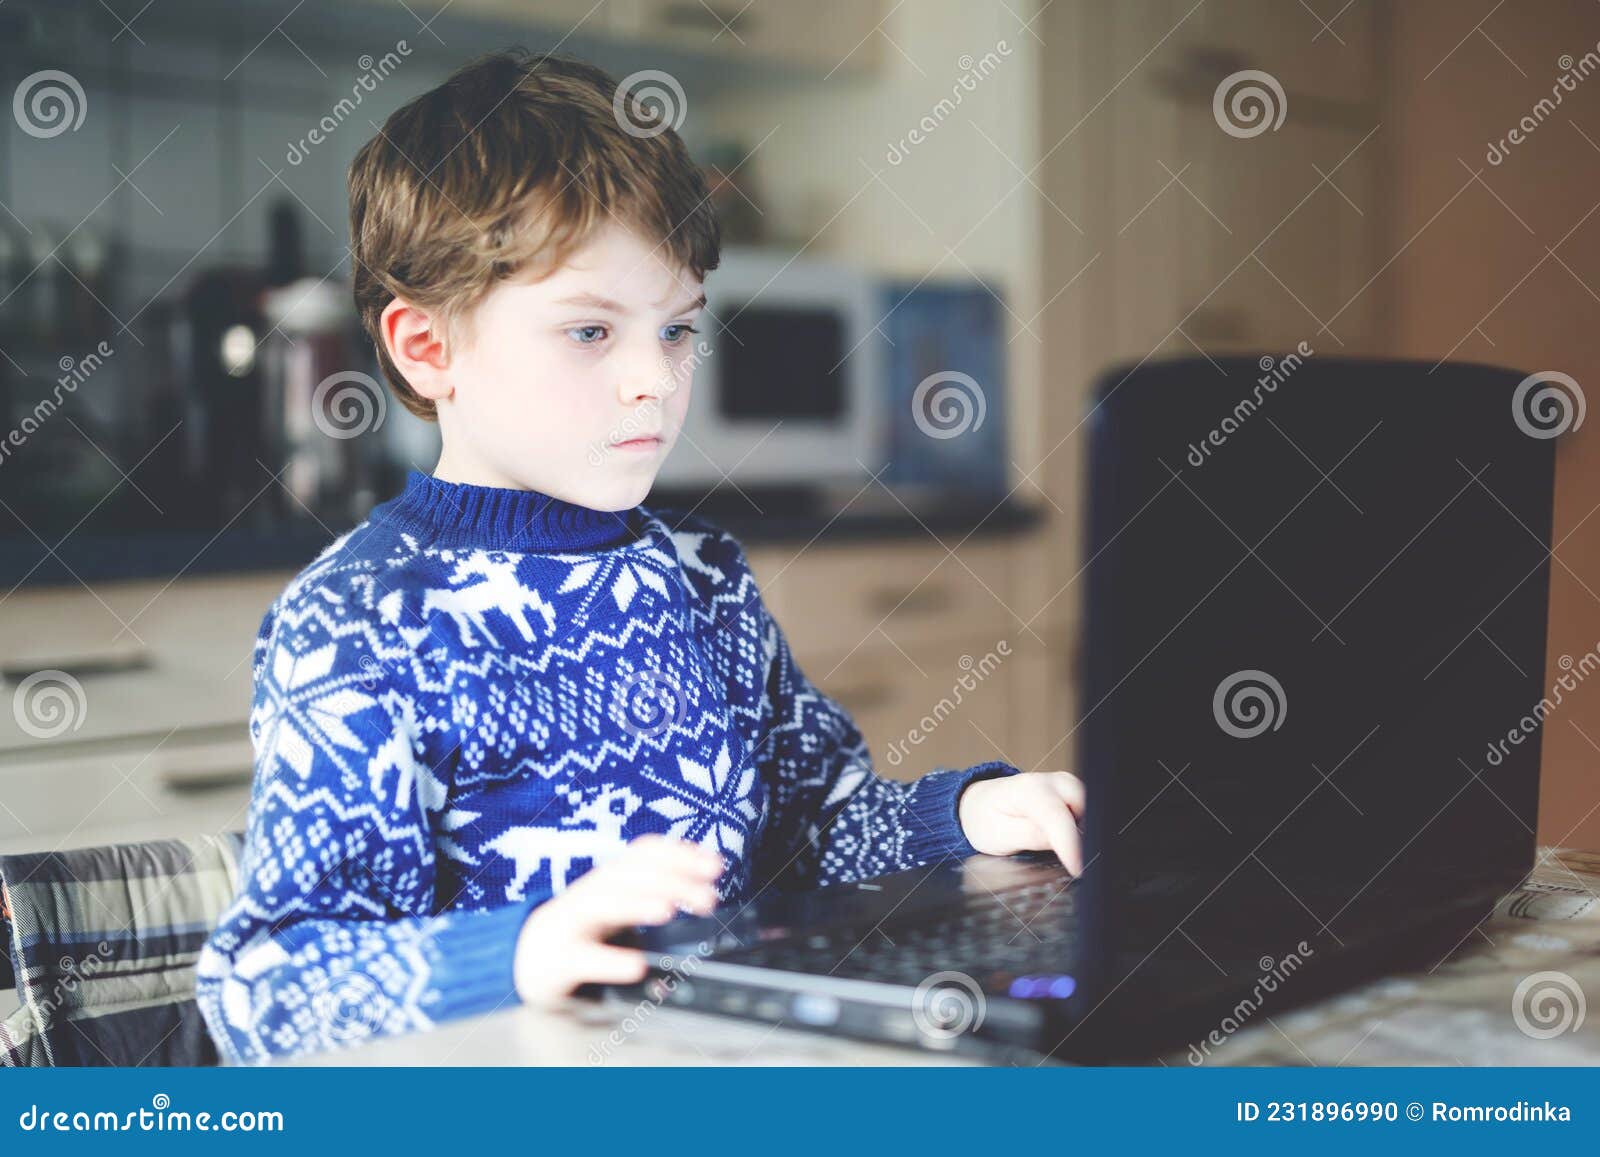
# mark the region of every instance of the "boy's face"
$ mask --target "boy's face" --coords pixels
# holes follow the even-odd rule
[[[444,447],[436,474],[449,480],[538,490],[594,510],[623,510],[642,502],[683,423],[699,346],[693,326],[703,310],[702,284],[672,264],[669,256],[630,231],[609,223],[557,270],[539,281],[515,280],[496,286],[468,320],[469,337],[452,351],[442,375],[451,389],[437,404]]]

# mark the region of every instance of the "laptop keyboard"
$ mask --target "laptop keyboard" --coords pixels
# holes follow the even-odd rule
[[[915,986],[940,972],[955,968],[978,977],[1060,972],[1076,932],[1076,893],[1068,876],[1004,889],[972,897],[962,908],[887,920],[876,926],[843,926],[813,930],[799,936],[764,943],[718,955],[718,960],[786,971]]]

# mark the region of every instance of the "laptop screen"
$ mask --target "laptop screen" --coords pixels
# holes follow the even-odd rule
[[[1090,421],[1089,597],[1075,736],[1090,794],[1089,841],[1104,859],[1099,888],[1113,985],[1142,966],[1188,977],[1279,971],[1294,958],[1424,924],[1431,914],[1513,888],[1533,863],[1541,724],[1552,701],[1544,657],[1553,471],[1552,442],[1518,421],[1512,405],[1523,375],[1487,367],[1356,361],[1295,353],[1284,359],[1189,360],[1116,371],[1101,381]]]

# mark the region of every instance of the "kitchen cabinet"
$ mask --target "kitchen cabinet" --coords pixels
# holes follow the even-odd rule
[[[723,57],[749,57],[819,70],[825,74],[871,68],[881,57],[881,40],[875,29],[888,16],[885,6],[875,0],[810,0],[802,5],[784,0],[611,0],[608,24],[612,33],[629,39]]]
[[[151,839],[243,827],[253,763],[248,734],[253,644],[262,615],[292,575],[286,571],[100,584],[16,590],[0,616],[0,670],[14,710],[0,712],[0,851],[36,850]],[[1070,712],[1070,681],[1057,676],[1063,626],[1018,604],[1020,579],[1034,567],[1040,539],[1027,533],[974,539],[953,555],[931,538],[899,542],[757,545],[747,552],[768,606],[783,626],[802,671],[856,718],[882,775],[905,780],[937,767],[1007,759],[1026,767],[1043,754],[1068,767],[1058,728]],[[72,714],[65,724],[42,702],[20,705],[29,675],[46,670],[67,671],[54,705]]]
[[[784,65],[818,75],[863,71],[874,67],[882,57],[882,39],[875,31],[891,10],[882,0],[668,0],[452,0],[422,0],[412,6],[420,19],[442,14],[441,27],[453,20],[473,19],[525,26],[554,34],[552,42],[600,37],[639,47],[657,47],[715,59]],[[362,0],[370,4],[388,0]]]
[[[783,626],[798,664],[814,684],[848,710],[867,741],[878,774],[909,780],[931,769],[1002,759],[1030,769],[1048,754],[1054,767],[1070,767],[1071,746],[1059,741],[1074,710],[1072,679],[1053,674],[1069,670],[1069,630],[1062,624],[1076,616],[1072,592],[1062,596],[1060,614],[1036,615],[1031,577],[1044,555],[1041,536],[1028,534],[968,542],[954,555],[936,542],[793,548],[764,547],[750,551],[750,561],[772,613]]]
[[[48,756],[11,752],[0,755],[0,853],[42,851],[169,838],[244,828],[253,760],[247,731],[242,723],[235,727],[142,736],[91,751],[71,750]]]
[[[0,670],[13,710],[0,711],[0,755],[34,753],[42,757],[138,737],[244,724],[251,696],[250,658],[262,615],[291,576],[287,571],[249,575],[131,581],[81,586],[22,588],[11,593],[0,612]],[[51,677],[23,689],[30,674],[62,670],[70,679]],[[65,722],[45,713],[57,707],[71,713]]]

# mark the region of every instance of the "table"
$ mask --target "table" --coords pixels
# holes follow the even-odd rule
[[[1208,1065],[1600,1065],[1600,1015],[1589,1017],[1585,994],[1600,994],[1600,854],[1544,847],[1527,882],[1500,902],[1493,915],[1434,968],[1382,978],[1302,1008],[1247,1024],[1212,1050]],[[298,1061],[318,1065],[860,1065],[954,1065],[974,1062],[928,1051],[870,1044],[658,1006],[614,1000],[602,1003],[574,1000],[551,1012],[519,1007]],[[1175,1066],[1190,1065],[1190,1052],[1181,1048],[1151,1062]]]

